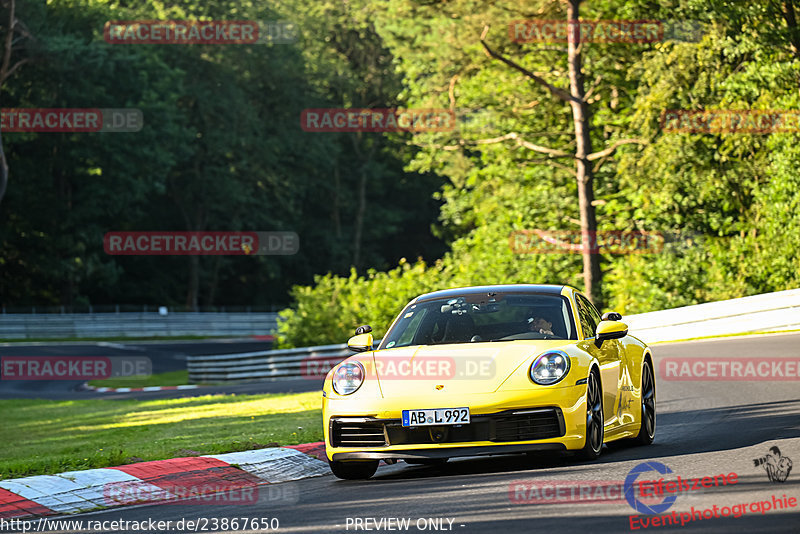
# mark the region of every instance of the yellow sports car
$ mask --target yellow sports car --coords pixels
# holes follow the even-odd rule
[[[326,448],[333,474],[342,479],[365,479],[373,476],[381,459],[390,464],[401,459],[409,463],[437,463],[453,457],[545,451],[574,451],[587,460],[598,458],[603,444],[624,439],[632,443],[651,444],[655,433],[655,381],[651,351],[643,342],[630,335],[619,313],[611,312],[601,316],[585,296],[569,286],[537,285],[498,285],[451,289],[424,294],[412,300],[398,315],[375,351],[370,326],[360,326],[347,345],[357,353],[337,365],[327,374],[323,389],[323,417]]]

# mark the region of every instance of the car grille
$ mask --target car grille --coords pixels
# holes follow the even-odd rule
[[[566,434],[563,414],[559,408],[538,408],[526,410],[514,410],[493,414],[472,416],[470,424],[436,428],[446,428],[446,436],[440,443],[460,443],[480,441],[502,442],[527,441],[560,437]],[[380,447],[388,445],[417,444],[427,444],[438,443],[432,440],[429,430],[431,427],[403,427],[399,419],[350,418],[332,418],[330,424],[330,444],[335,447]]]
[[[549,438],[562,436],[561,425],[557,414],[552,410],[534,410],[528,413],[515,413],[495,418],[495,435],[493,441],[524,441]]]
[[[386,442],[383,423],[375,421],[342,419],[344,420],[332,420],[330,436],[332,446],[337,447],[355,447],[364,446],[368,447],[385,446]]]

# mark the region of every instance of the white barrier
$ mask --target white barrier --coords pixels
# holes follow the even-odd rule
[[[778,331],[800,329],[800,288],[784,291],[683,307],[623,317],[623,322],[629,325],[629,333],[647,343],[753,332]]]

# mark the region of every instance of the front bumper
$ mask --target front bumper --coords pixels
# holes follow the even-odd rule
[[[333,453],[331,460],[336,461],[347,460],[386,459],[428,459],[490,455],[511,454],[531,452],[554,451],[565,451],[566,447],[559,443],[543,443],[535,444],[499,445],[460,447],[451,447],[435,449],[410,449],[398,451],[347,452]]]
[[[527,452],[546,450],[575,450],[584,447],[586,412],[585,402],[586,384],[577,384],[572,386],[464,395],[443,396],[421,395],[399,399],[370,399],[326,396],[323,400],[324,431],[327,455],[330,460],[355,459],[434,458]],[[401,427],[401,409],[420,409],[446,406],[452,407],[465,406],[470,407],[471,423],[457,427],[446,427],[447,438],[436,440],[429,433],[429,428],[443,429],[445,427]],[[342,433],[343,425],[350,427]]]
[[[552,407],[526,410],[512,410],[495,414],[473,415],[469,424],[442,426],[426,426],[404,427],[400,419],[380,419],[365,417],[330,417],[328,432],[330,444],[334,447],[367,447],[399,445],[454,444],[462,443],[483,442],[504,443],[537,440],[562,437],[565,433],[565,424],[563,414],[559,408]]]

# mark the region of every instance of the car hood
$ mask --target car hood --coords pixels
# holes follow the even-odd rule
[[[568,340],[516,340],[517,341],[414,346],[380,350],[373,353],[374,372],[377,376],[384,397],[404,397],[415,392],[426,393],[439,386],[451,393],[493,393],[514,372],[521,366],[546,350],[560,347],[573,342]]]

